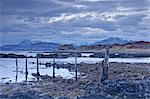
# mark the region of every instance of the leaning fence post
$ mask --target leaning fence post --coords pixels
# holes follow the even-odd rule
[[[18,74],[18,60],[16,55],[16,82],[17,84]]]
[[[78,72],[77,67],[77,52],[75,52],[75,78],[77,81],[77,70]]]
[[[25,69],[25,78],[27,82],[28,71],[28,67],[27,64],[28,66],[27,56],[26,56]]]
[[[53,59],[53,78],[55,78],[55,54],[54,52]]]
[[[107,47],[105,53],[105,57],[103,61],[102,62],[102,66],[103,70],[101,78],[101,82],[102,82],[108,79],[108,75],[109,61],[109,47]]]

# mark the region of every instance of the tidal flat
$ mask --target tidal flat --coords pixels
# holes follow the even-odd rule
[[[43,75],[39,77],[42,78],[38,81],[29,82],[9,83],[0,83],[0,98],[5,99],[33,99],[37,98],[46,99],[116,99],[120,98],[127,99],[146,99],[150,98],[150,63],[123,63],[111,62],[109,68],[109,79],[102,83],[101,82],[102,64],[100,63],[82,63],[78,64],[78,71],[79,73],[77,81],[73,78],[66,79],[57,75],[55,78],[49,76]]]

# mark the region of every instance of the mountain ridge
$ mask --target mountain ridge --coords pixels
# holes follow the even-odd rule
[[[12,45],[4,45],[0,47],[0,51],[51,51],[58,50],[60,46],[60,45],[64,45],[62,44],[61,44],[50,42],[34,41],[26,40],[21,41],[20,43]],[[142,41],[133,41],[125,40],[115,37],[117,38],[111,38],[113,37],[106,39],[93,43],[94,44],[84,45],[76,46],[74,45],[75,48],[86,46],[92,47],[95,48],[92,46],[98,46],[103,47],[108,45],[117,46],[117,45],[121,47],[122,48],[126,46],[128,48],[149,48],[150,42]]]
[[[50,42],[33,42],[29,40],[24,40],[19,43],[14,45],[4,45],[0,47],[0,50],[3,51],[29,51],[27,50],[34,51],[50,51],[57,50],[59,46],[59,44]]]
[[[108,45],[121,44],[126,44],[134,41],[125,40],[117,37],[112,37],[105,39],[94,43],[91,45]]]

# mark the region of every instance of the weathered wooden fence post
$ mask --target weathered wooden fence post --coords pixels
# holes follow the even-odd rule
[[[53,78],[55,78],[55,52],[53,55]]]
[[[37,56],[37,76],[39,77],[40,76],[39,69],[39,64],[38,53]]]
[[[18,60],[16,55],[16,82],[17,84],[18,74]]]
[[[78,69],[77,71],[77,52],[75,52],[75,78],[77,82],[78,77],[76,76],[78,76],[77,73]]]
[[[101,82],[102,82],[108,79],[108,75],[109,61],[109,47],[107,47],[105,53],[105,57],[103,61],[102,62],[102,66],[103,70],[101,78]]]
[[[28,71],[28,64],[27,57],[26,55],[25,67],[25,79],[27,83]]]

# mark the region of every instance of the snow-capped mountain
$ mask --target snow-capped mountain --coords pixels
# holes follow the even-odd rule
[[[111,37],[112,38],[104,39],[104,40],[93,43],[92,45],[107,45],[120,44],[124,44],[132,42],[133,41],[124,40],[120,38],[116,37],[115,38]]]

